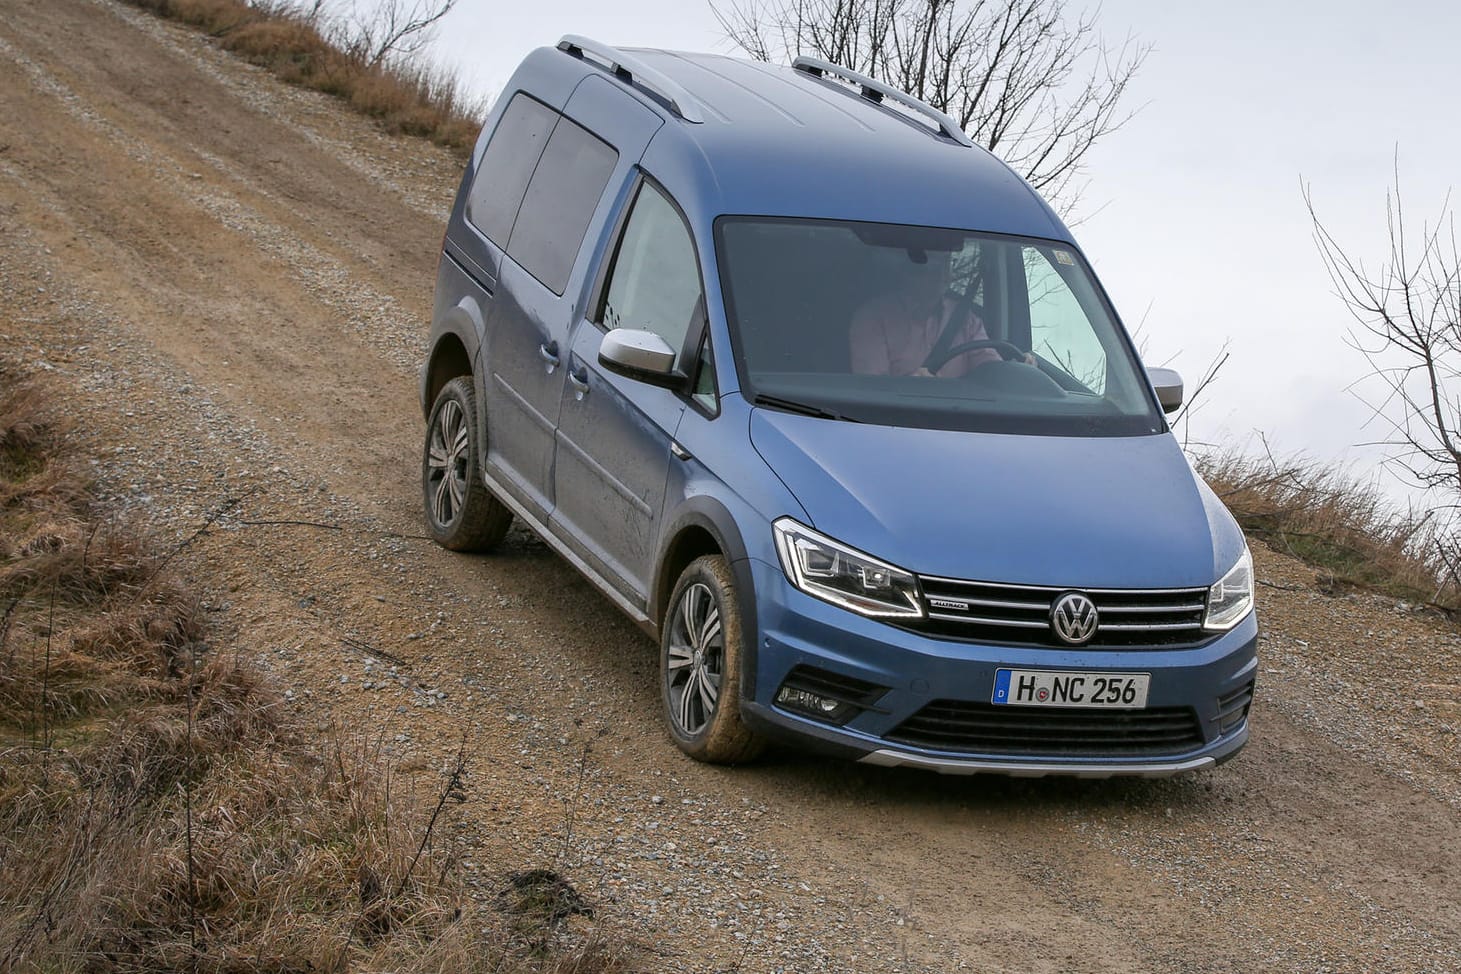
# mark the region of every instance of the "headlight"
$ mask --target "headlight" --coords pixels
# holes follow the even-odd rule
[[[1244,552],[1234,567],[1217,583],[1210,588],[1203,628],[1211,630],[1230,630],[1253,608],[1254,583],[1251,554],[1245,546]]]
[[[794,586],[805,593],[867,616],[878,617],[922,617],[923,611],[916,577],[910,573],[878,560],[818,533],[789,518],[782,518],[773,523],[776,545],[784,571]]]

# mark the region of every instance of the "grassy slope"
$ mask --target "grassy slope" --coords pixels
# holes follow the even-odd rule
[[[1461,590],[1454,573],[1436,554],[1447,537],[1433,518],[1396,516],[1373,487],[1349,481],[1337,472],[1301,460],[1279,461],[1219,452],[1201,459],[1197,467],[1231,509],[1247,533],[1326,572],[1337,586],[1361,586],[1454,612],[1461,608]],[[363,114],[377,119],[391,131],[426,137],[466,155],[480,126],[480,106],[465,105],[453,80],[410,65],[371,69],[352,49],[350,38],[333,33],[280,0],[126,0],[137,6],[198,27],[218,38],[222,46],[272,71],[283,80],[337,95]]]
[[[135,6],[196,27],[216,38],[224,48],[270,71],[285,81],[340,97],[355,110],[380,122],[389,132],[426,138],[466,156],[481,127],[482,106],[462,96],[455,80],[412,63],[387,62],[373,67],[353,38],[281,0],[125,0]]]
[[[609,971],[621,968],[625,950],[595,930],[558,951],[546,948],[566,916],[558,901],[573,892],[555,876],[504,879],[506,911],[469,900],[447,842],[423,840],[445,833],[461,765],[445,779],[439,802],[415,797],[371,747],[336,737],[320,741],[302,729],[260,672],[244,661],[209,652],[209,628],[199,600],[168,566],[169,556],[136,529],[94,508],[83,464],[45,387],[0,368],[0,971],[151,971],[536,970]]]

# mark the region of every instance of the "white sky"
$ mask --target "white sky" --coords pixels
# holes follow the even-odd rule
[[[1345,247],[1375,262],[1383,255],[1386,193],[1397,148],[1408,212],[1416,223],[1434,219],[1457,175],[1461,144],[1455,101],[1461,82],[1455,45],[1461,34],[1461,4],[1437,0],[1231,0],[1223,4],[1154,0],[1103,0],[1098,25],[1109,40],[1132,36],[1155,47],[1129,91],[1126,104],[1140,113],[1092,152],[1077,236],[1150,363],[1176,367],[1192,388],[1226,339],[1232,356],[1191,422],[1194,441],[1239,442],[1261,430],[1277,452],[1349,460],[1357,473],[1372,469],[1380,451],[1352,448],[1384,433],[1349,387],[1368,372],[1363,357],[1344,343],[1352,322],[1333,292],[1314,245],[1300,190],[1301,178],[1311,184],[1318,212]],[[460,0],[430,49],[433,60],[455,72],[475,94],[496,95],[526,51],[578,32],[612,44],[732,52],[707,4],[699,0],[559,0],[506,4],[493,0]]]

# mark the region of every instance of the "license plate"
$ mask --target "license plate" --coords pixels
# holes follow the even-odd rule
[[[999,669],[996,673],[992,702],[996,704],[1044,707],[1121,709],[1140,709],[1145,707],[1151,675],[1142,673],[1110,673]]]

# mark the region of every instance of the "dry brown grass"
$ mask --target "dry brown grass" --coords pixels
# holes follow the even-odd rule
[[[452,77],[411,62],[372,66],[347,38],[280,0],[125,0],[135,6],[196,27],[216,38],[225,49],[267,69],[287,82],[341,97],[356,111],[379,121],[389,132],[426,138],[465,155],[471,148],[481,126],[483,106],[465,97]]]
[[[17,512],[53,509],[72,514],[83,513],[89,485],[84,475],[59,448],[71,431],[70,421],[57,411],[39,386],[28,382],[3,381],[6,377],[0,373],[0,417],[4,418],[0,431],[0,512],[18,520]],[[16,540],[0,534],[0,559],[7,555],[6,546],[17,544]]]
[[[0,370],[0,684],[0,970],[21,972],[264,971],[570,971],[598,974],[628,969],[628,947],[597,924],[564,938],[567,917],[551,912],[536,916],[470,898],[449,836],[463,777],[459,762],[432,796],[400,777],[374,744],[305,732],[272,686],[249,664],[211,652],[203,608],[152,541],[126,524],[99,520],[82,469],[45,389]]]
[[[1461,586],[1442,555],[1451,535],[1441,512],[1398,512],[1375,483],[1360,481],[1302,457],[1282,459],[1221,452],[1200,457],[1196,467],[1236,517],[1248,535],[1265,540],[1273,549],[1295,556],[1319,569],[1326,584],[1339,588],[1361,587],[1454,612],[1461,608]]]

